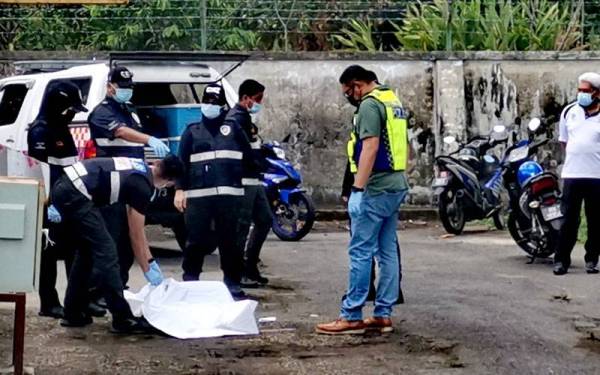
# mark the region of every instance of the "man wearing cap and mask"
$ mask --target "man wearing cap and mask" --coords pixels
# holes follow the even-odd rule
[[[561,114],[559,126],[559,140],[565,149],[566,155],[562,170],[563,188],[562,202],[565,221],[561,229],[554,268],[554,274],[563,275],[567,273],[571,263],[570,255],[577,240],[577,236],[580,219],[581,205],[584,204],[588,228],[587,239],[585,246],[585,269],[588,274],[595,274],[599,272],[598,263],[600,252],[600,103],[600,74],[589,72],[581,75],[578,79],[578,90],[577,101],[567,106]]]
[[[243,266],[243,250],[244,242],[239,235],[241,229],[240,210],[244,197],[244,189],[242,185],[242,173],[244,164],[248,162],[251,150],[249,142],[241,128],[235,124],[224,124],[226,100],[223,88],[216,84],[210,84],[204,90],[201,107],[202,115],[201,122],[190,124],[182,135],[179,151],[179,155],[185,170],[183,177],[176,184],[175,206],[180,212],[184,212],[188,236],[182,265],[184,281],[197,281],[202,271],[204,256],[213,251],[215,242],[219,249],[221,265],[224,275],[224,282],[235,299],[247,298],[240,286]],[[214,224],[214,231],[210,228]]]
[[[165,157],[170,150],[161,140],[143,133],[139,119],[135,113],[130,101],[133,94],[133,75],[126,67],[117,66],[110,70],[107,86],[107,96],[91,113],[88,120],[92,139],[95,143],[98,157],[124,157],[144,159],[144,145],[150,146],[159,158]],[[102,213],[110,233],[117,245],[119,252],[121,275],[125,286],[128,281],[128,273],[133,261],[133,255],[128,235],[125,206],[121,204],[117,204],[102,208]]]
[[[53,81],[48,85],[46,95],[42,102],[39,114],[29,128],[27,137],[28,147],[28,155],[42,162],[49,164],[50,174],[50,187],[54,184],[63,173],[63,168],[78,162],[78,152],[69,129],[69,125],[77,112],[88,112],[82,102],[81,92],[76,85],[68,81]],[[41,260],[39,294],[41,303],[39,315],[57,318],[63,317],[63,309],[60,303],[55,287],[57,276],[57,261],[60,257],[64,258],[67,276],[69,274],[74,252],[72,241],[67,241],[67,228],[52,221],[58,221],[59,215],[54,207],[50,205],[44,218],[44,227],[49,229],[48,236],[53,243],[43,250]]]
[[[266,167],[266,162],[261,152],[261,142],[258,132],[258,127],[253,123],[251,114],[257,114],[262,108],[262,103],[264,96],[265,86],[255,80],[250,79],[243,81],[239,88],[239,101],[229,112],[225,120],[225,124],[239,126],[244,132],[250,143],[252,150],[252,162],[246,164],[243,173],[242,183],[245,189],[245,196],[242,208],[242,229],[238,236],[244,241],[248,238],[245,251],[244,275],[242,285],[246,287],[258,287],[268,283],[268,279],[262,276],[258,267],[261,249],[271,229],[273,219],[270,205],[261,178],[261,173]],[[254,223],[252,231],[249,230]]]

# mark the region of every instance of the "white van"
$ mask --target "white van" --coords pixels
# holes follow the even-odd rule
[[[136,107],[143,131],[171,143],[171,150],[175,151],[181,134],[167,134],[166,124],[154,113],[159,109],[187,108],[198,109],[204,86],[209,83],[220,82],[224,88],[229,106],[237,102],[237,93],[226,80],[226,76],[245,61],[249,57],[245,55],[190,53],[164,53],[143,52],[139,53],[112,53],[108,61],[21,61],[14,64],[18,74],[0,80],[0,144],[21,151],[27,151],[27,134],[29,126],[37,116],[49,82],[56,80],[69,80],[81,89],[85,107],[91,110],[104,99],[110,66],[121,65],[132,71],[135,85],[131,102]],[[147,217],[148,224],[159,224],[173,228],[180,244],[184,241],[183,221],[172,205],[172,191],[162,191]],[[90,136],[87,121],[88,113],[77,113],[71,125],[71,131],[82,158],[95,157],[94,142],[89,142]],[[23,165],[7,160],[7,172],[8,176],[21,176]],[[209,66],[211,62],[231,62],[231,66],[222,73]],[[146,148],[146,159],[155,159],[150,148]]]

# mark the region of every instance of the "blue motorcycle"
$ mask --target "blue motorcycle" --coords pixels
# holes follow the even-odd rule
[[[315,220],[315,209],[311,199],[301,186],[302,178],[300,174],[286,158],[286,154],[278,142],[270,142],[262,145],[261,149],[267,164],[267,169],[263,174],[263,181],[273,214],[273,223],[272,228],[277,237],[284,241],[298,241],[307,235],[312,228]]]
[[[506,150],[502,163],[504,185],[509,194],[510,210],[507,226],[511,235],[516,242],[528,255],[532,262],[537,258],[546,258],[555,253],[560,229],[564,220],[561,208],[561,193],[557,176],[545,170],[535,159],[538,149],[552,139],[552,129],[536,118],[528,124],[529,138],[520,140],[513,139],[514,144]],[[537,137],[545,133],[546,137]]]

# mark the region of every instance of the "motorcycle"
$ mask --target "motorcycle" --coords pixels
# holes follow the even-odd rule
[[[499,157],[486,153],[495,147],[508,141],[508,134],[504,125],[497,125],[487,137],[479,136],[472,138],[455,152],[437,157],[436,162],[437,175],[432,184],[434,199],[437,203],[440,218],[445,229],[449,233],[458,235],[462,232],[467,221],[492,217],[495,225],[500,230],[504,229],[503,204],[501,196],[503,188],[502,173]],[[444,143],[452,144],[456,141],[454,137],[444,137]]]
[[[528,139],[520,140],[506,150],[503,162],[504,176],[504,185],[508,192],[510,209],[507,223],[510,234],[519,246],[529,255],[531,264],[537,258],[546,258],[555,253],[560,228],[563,222],[563,215],[561,209],[561,194],[558,177],[551,172],[544,171],[540,164],[535,161],[535,156],[539,148],[549,142],[552,138],[551,127],[543,126],[540,119],[535,118],[528,124],[529,134]],[[536,136],[542,133],[546,133],[546,137],[536,141]]]
[[[286,158],[286,154],[278,142],[270,142],[262,145],[261,150],[267,164],[267,169],[263,174],[263,180],[274,217],[272,228],[277,237],[284,241],[299,241],[309,233],[313,226],[316,214],[314,206],[310,197],[300,186],[302,182],[302,178],[300,174]]]

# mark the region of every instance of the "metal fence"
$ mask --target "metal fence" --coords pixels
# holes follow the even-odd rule
[[[506,24],[513,25],[511,17],[529,18],[530,33],[539,32],[532,27],[545,23],[555,28],[544,31],[543,37],[556,39],[540,46],[562,47],[557,39],[570,35],[576,41],[564,49],[581,48],[594,48],[600,17],[600,0],[426,0],[422,1],[400,0],[241,0],[130,0],[127,5],[69,6],[19,6],[5,5],[0,7],[0,48],[19,50],[242,50],[315,51],[346,49],[358,50],[437,49],[473,49],[477,39],[504,36],[515,31],[506,28]],[[507,10],[507,5],[520,7],[521,15]],[[488,45],[482,42],[480,49],[493,49],[494,43]],[[516,44],[508,49],[523,49],[522,45]],[[521,30],[520,39],[526,31]]]

